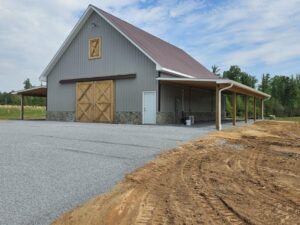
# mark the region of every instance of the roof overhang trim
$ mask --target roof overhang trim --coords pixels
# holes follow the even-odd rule
[[[46,81],[47,76],[56,64],[67,48],[68,48],[72,41],[78,33],[85,23],[94,10],[91,6],[89,6],[79,20],[59,49],[51,60],[50,62],[43,71],[39,78],[41,82],[42,81]]]
[[[159,63],[155,60],[146,52],[130,38],[116,26],[101,13],[94,7],[92,5],[88,6],[90,7],[102,18],[109,24],[114,28],[120,33],[136,47],[152,61],[155,63],[157,71],[158,70],[160,70],[162,68]]]
[[[145,55],[155,64],[157,72],[158,71],[162,71],[182,77],[187,78],[194,78],[194,76],[186,74],[166,68],[164,68],[152,57],[137,44],[130,38],[103,15],[94,7],[95,6],[90,5],[88,7],[68,36],[50,62],[43,71],[39,78],[41,82],[42,81],[46,82],[47,80],[46,78],[56,64],[69,46],[78,33],[84,25],[91,14],[94,12],[96,13],[115,29],[129,41]]]
[[[132,40],[123,32],[110,21],[95,8],[91,5],[90,4],[68,36],[59,49],[50,62],[39,77],[40,81],[46,81],[46,78],[50,72],[59,60],[65,51],[70,45],[72,41],[84,25],[91,14],[94,12],[96,13],[119,32],[136,47],[152,61],[156,66],[156,70],[158,70],[158,71],[162,69],[162,66],[156,61],[146,52]]]
[[[271,96],[263,92],[259,91],[255,89],[245,85],[232,80],[226,79],[202,79],[194,78],[190,79],[182,78],[164,78],[160,77],[156,79],[162,81],[178,82],[183,82],[181,83],[190,82],[200,83],[198,82],[207,83],[213,83],[217,85],[218,84],[226,84],[231,85],[231,84],[236,87],[246,90],[257,95],[261,96],[265,98],[270,98]]]
[[[39,87],[35,87],[27,89],[16,91],[12,93],[12,94],[28,96],[29,96],[46,97],[47,95],[47,87],[43,86],[37,86]]]
[[[179,72],[169,69],[165,68],[162,68],[158,71],[167,72],[165,73],[170,73],[172,76],[172,74],[183,77],[188,78],[195,78],[195,77],[190,75]]]

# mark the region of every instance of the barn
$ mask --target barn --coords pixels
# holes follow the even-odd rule
[[[245,107],[247,107],[247,98],[251,97],[261,101],[261,109],[263,113],[263,101],[269,97],[268,95],[233,81],[217,77],[184,51],[90,4],[85,12],[51,61],[40,76],[40,80],[47,82],[47,120],[54,120],[89,122],[122,123],[141,124],[170,124],[179,123],[185,118],[192,116],[196,122],[216,120],[216,128],[220,129],[221,121],[224,117],[225,107],[223,97],[223,93],[230,93],[236,98],[237,94],[245,96]]]

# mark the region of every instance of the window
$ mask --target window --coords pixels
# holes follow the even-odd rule
[[[101,58],[102,44],[102,40],[100,36],[99,38],[97,38],[89,39],[89,59],[94,59]]]

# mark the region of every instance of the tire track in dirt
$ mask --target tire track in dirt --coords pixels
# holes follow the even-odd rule
[[[198,207],[203,209],[202,215],[203,215],[207,218],[203,218],[203,221],[207,221],[212,224],[216,223],[217,224],[222,224],[217,221],[223,221],[222,215],[215,208],[211,201],[211,197],[210,196],[210,200],[207,194],[206,196],[205,190],[206,190],[205,186],[201,180],[196,184],[190,185],[190,181],[187,180],[187,178],[191,177],[191,181],[196,176],[192,170],[192,168],[195,168],[195,165],[190,164],[193,163],[193,160],[190,156],[185,162],[181,169],[181,182],[185,184],[186,188],[197,202]],[[200,193],[194,192],[201,189]],[[201,166],[201,161],[200,164]]]
[[[289,214],[287,211],[280,207],[280,202],[285,201],[280,195],[276,195],[276,193],[272,192],[270,192],[268,188],[266,188],[267,183],[265,182],[263,177],[259,175],[258,170],[258,161],[260,153],[256,150],[254,150],[255,153],[250,157],[247,163],[247,170],[252,178],[252,179],[256,179],[254,183],[259,185],[261,187],[259,188],[252,188],[252,190],[255,194],[257,197],[261,197],[263,199],[268,199],[268,202],[266,203],[261,204],[261,210],[266,211],[271,208],[272,208],[272,210],[276,211],[276,215],[274,215],[274,219],[279,219],[279,217],[282,221],[286,221],[285,220]]]
[[[288,200],[293,203],[294,203],[296,207],[300,207],[300,189],[294,186],[291,189],[291,185],[287,186],[285,183],[281,182],[280,183],[280,179],[274,179],[273,187],[275,185],[276,189],[275,189],[276,193],[282,197],[284,199]],[[261,175],[262,179],[264,177],[269,177],[271,173],[273,175],[271,176],[276,176],[289,177],[292,175],[295,179],[299,179],[300,177],[300,176],[294,173],[291,173],[290,175],[290,171],[285,169],[284,167],[280,168],[274,168],[262,166],[263,162],[266,161],[265,157],[262,153],[259,165],[257,169]],[[300,157],[296,156],[294,157],[297,157],[300,162]],[[270,184],[267,182],[266,180],[266,184]],[[280,191],[276,191],[276,190],[280,189]],[[271,154],[275,154],[273,153],[268,153]]]
[[[292,216],[296,214],[300,217],[298,209],[299,205],[294,205],[294,208],[287,207],[283,207],[283,203],[289,202],[289,204],[293,204],[295,199],[300,197],[293,195],[292,199],[286,197],[292,195],[286,193],[290,193],[287,189],[282,186],[280,187],[274,178],[273,182],[270,182],[270,177],[274,176],[274,174],[271,176],[270,174],[264,173],[261,165],[263,160],[266,155],[262,153],[262,151],[258,149],[254,149],[251,156],[247,161],[247,170],[249,174],[255,181],[261,188],[254,188],[252,191],[256,193],[257,196],[261,196],[264,199],[270,200],[264,204],[261,204],[262,209],[267,211],[270,207],[277,213],[273,216],[283,223]],[[266,141],[264,144],[267,145]],[[267,149],[263,150],[266,152]],[[267,156],[271,157],[270,155]]]
[[[201,167],[201,172],[196,175],[203,177],[199,179],[197,179],[200,184],[201,182],[202,191],[199,195],[199,193],[192,193],[196,196],[195,198],[201,202],[201,206],[205,208],[207,212],[206,212],[209,218],[210,218],[214,221],[221,221],[226,223],[227,224],[238,224],[236,225],[245,224],[241,220],[239,216],[232,210],[225,206],[225,205],[221,199],[214,193],[209,190],[211,190],[207,183],[203,180],[204,174]],[[187,165],[190,163],[195,164],[193,165],[185,166],[185,170],[184,175],[182,172],[182,180],[185,181],[190,190],[195,190],[195,183],[191,183],[184,178],[188,178],[188,174],[192,174],[191,177],[196,172],[190,169],[193,168],[197,168],[197,162],[196,164],[192,157],[187,161]],[[200,158],[200,162],[201,164],[201,160]]]

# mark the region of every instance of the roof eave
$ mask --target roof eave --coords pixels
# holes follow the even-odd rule
[[[95,12],[109,24],[115,29],[122,35],[137,48],[153,62],[156,66],[156,70],[160,70],[162,67],[158,62],[143,49],[137,44],[127,35],[116,26],[100,12],[97,9],[97,8],[92,5],[90,5]]]
[[[12,92],[12,94],[16,94],[24,92],[29,91],[40,89],[47,89],[47,87],[45,86],[37,86],[35,87],[34,87],[26,89],[16,91]]]
[[[40,81],[46,81],[46,78],[55,65],[63,54],[67,48],[68,48],[72,41],[78,33],[85,23],[90,15],[94,12],[96,13],[120,33],[136,47],[152,61],[156,66],[156,70],[158,71],[162,69],[162,66],[155,60],[146,52],[132,40],[109,20],[92,5],[89,5],[88,7],[77,23],[68,36],[59,49],[45,69],[43,71],[39,78]]]
[[[158,80],[165,81],[187,81],[204,82],[210,82],[218,84],[229,84],[229,85],[233,84],[233,85],[247,90],[256,94],[264,97],[265,98],[269,98],[272,96],[245,85],[232,80],[226,79],[221,79],[223,78],[217,79],[207,79],[191,78],[193,79],[187,78],[164,78],[160,77],[156,79]]]
[[[195,78],[194,76],[183,73],[173,70],[167,68],[161,67],[158,71],[164,72],[172,74],[186,78]]]
[[[255,89],[248,86],[232,80],[227,80],[228,79],[221,81],[220,79],[218,83],[226,82],[231,84],[231,83],[236,86],[253,92],[259,95],[261,95],[265,97],[265,98],[269,98],[272,96],[270,95]]]
[[[46,78],[50,72],[56,64],[67,48],[68,48],[72,41],[78,33],[85,23],[90,15],[91,15],[93,11],[95,11],[91,5],[90,4],[78,21],[75,26],[65,40],[47,66],[43,71],[39,78],[40,81],[46,81]]]

